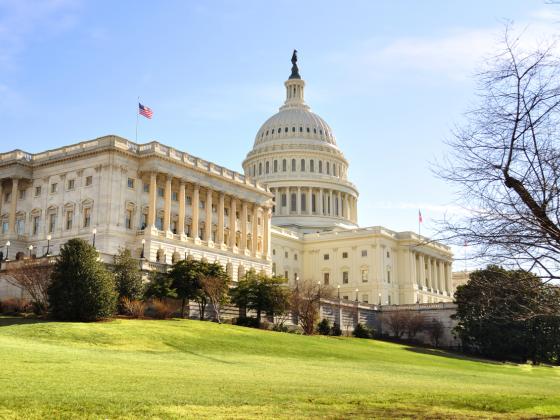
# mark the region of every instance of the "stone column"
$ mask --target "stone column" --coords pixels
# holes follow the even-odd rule
[[[208,242],[212,241],[212,214],[213,216],[212,209],[212,190],[208,187],[206,191],[205,225],[205,238]]]
[[[443,292],[443,291],[447,291],[445,287],[444,276],[445,276],[444,269],[444,265],[443,261],[438,261],[438,289]]]
[[[237,229],[236,228],[236,211],[237,213],[236,204],[236,198],[233,196],[231,196],[229,214],[229,230],[230,228],[229,245],[232,250],[235,246],[236,234]]]
[[[258,240],[257,242],[258,236],[258,214],[259,206],[256,204],[253,205],[252,214],[252,243],[251,241],[252,249],[252,256],[256,256],[258,248],[257,246]]]
[[[313,195],[312,189],[313,188],[309,187],[307,193],[306,202],[307,200],[307,213],[308,215],[312,215],[312,193]]]
[[[2,213],[2,205],[4,196],[3,195],[4,193],[3,188],[3,184],[1,178],[0,180],[0,216]],[[0,227],[0,232],[1,230],[1,225]]]
[[[270,229],[271,217],[271,213],[270,209],[265,209],[263,212],[263,249],[263,255],[265,258],[269,258],[270,238]]]
[[[345,212],[344,217],[349,220],[351,219],[350,212],[350,207],[349,198],[348,194],[345,194],[344,199],[344,205],[345,207],[344,214]]]
[[[241,238],[240,249],[244,252],[246,248],[247,240],[247,214],[248,204],[246,201],[242,201],[241,222]]]
[[[330,216],[334,216],[333,194],[333,190],[331,189],[329,192],[329,214]]]
[[[353,199],[353,222],[356,223],[358,222],[357,202],[357,198],[355,196]]]
[[[171,214],[170,210],[171,202],[171,186],[172,178],[168,173],[165,180],[164,201],[164,210],[163,231],[167,233],[170,229],[170,224]]]
[[[218,210],[217,208],[218,214],[217,239],[218,244],[221,248],[221,246],[224,242],[224,210],[225,194],[222,192],[220,192],[219,197]]]
[[[339,190],[337,193],[337,215],[338,217],[342,217],[342,194]]]
[[[157,172],[151,172],[150,175],[149,196],[148,219],[148,228],[155,228],[155,223],[157,210],[156,206],[157,206]]]
[[[454,292],[454,288],[452,282],[452,267],[451,263],[445,263],[445,276],[446,288],[448,292],[452,296]]]
[[[193,184],[193,194],[191,202],[192,206],[192,222],[191,226],[192,236],[195,240],[199,238],[199,198],[200,188],[198,184]]]
[[[179,188],[179,197],[178,228],[178,235],[184,235],[185,231],[185,191],[186,185],[185,187],[185,182],[181,180]]]
[[[324,214],[323,209],[323,188],[319,188],[319,199],[317,205],[318,203],[318,213],[319,215],[323,215]]]
[[[297,215],[301,215],[301,188],[299,187],[297,187],[296,200],[296,213]]]
[[[11,198],[9,218],[9,227],[8,231],[11,235],[11,233],[16,233],[16,216],[17,208],[18,192],[19,178],[12,178],[12,187]],[[61,187],[64,188],[64,186]],[[48,195],[48,190],[47,193]]]
[[[420,277],[420,283],[423,287],[427,287],[426,275],[425,266],[425,259],[423,254],[419,254],[419,258],[420,270],[419,269]]]

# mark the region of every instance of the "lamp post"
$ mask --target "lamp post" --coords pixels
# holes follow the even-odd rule
[[[52,238],[50,234],[48,235],[47,236],[47,248],[45,256],[49,256],[50,250],[50,242]]]
[[[319,281],[317,282],[318,288],[318,298],[320,301],[321,297],[321,282]]]
[[[145,259],[145,242],[146,242],[144,238],[141,241],[142,245],[142,249],[140,257],[141,259]]]
[[[378,294],[379,300],[379,306],[381,306],[381,293]]]
[[[299,276],[296,275],[295,281],[296,283],[296,291],[300,290],[298,289],[299,281]]]
[[[11,244],[9,240],[6,243],[6,255],[5,260],[8,261],[9,257],[9,248]]]
[[[337,287],[338,297],[339,302],[340,300],[340,287],[342,286],[338,285]]]
[[[358,295],[359,289],[357,288],[355,289],[356,295],[356,299],[355,299],[357,303],[358,301]]]
[[[31,259],[33,249],[33,245],[29,245],[28,250],[29,248],[29,256]]]
[[[96,228],[93,228],[92,231],[93,237],[92,244],[95,249],[95,245],[96,235],[97,231]]]

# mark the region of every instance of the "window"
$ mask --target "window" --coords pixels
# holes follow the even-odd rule
[[[49,214],[49,220],[48,231],[49,233],[53,233],[56,227],[56,213],[53,213]]]
[[[25,220],[23,219],[17,219],[16,222],[16,231],[18,235],[24,235],[25,233]]]
[[[273,165],[273,170],[275,173],[278,172],[278,161],[276,160],[274,160]]]
[[[322,173],[322,161],[319,161],[318,164],[318,172],[321,173]]]
[[[75,185],[75,181],[74,179],[70,179],[69,181],[68,179],[67,185],[67,189],[70,190],[74,190]]]
[[[330,257],[329,254],[324,254],[323,257],[324,260],[329,260]]]
[[[272,266],[272,273],[275,277],[276,273],[276,263],[273,263]]]
[[[265,170],[266,174],[269,174],[270,170],[270,162],[266,161],[268,162],[265,162],[265,168],[266,168]]]
[[[342,258],[345,259],[349,258],[348,257],[348,252],[343,252],[342,254]]]
[[[178,201],[178,192],[174,191],[173,191],[171,195],[171,199],[174,201]]]
[[[388,295],[388,300],[387,302],[390,306],[392,304],[391,299],[391,295]]]
[[[344,284],[348,284],[349,275],[348,271],[343,271],[342,274],[342,283]]]
[[[313,194],[311,195],[312,203],[312,212],[316,212],[316,198],[315,194]]]
[[[294,172],[296,171],[296,159],[292,159],[291,164],[291,171]]]
[[[330,162],[326,162],[326,173],[329,174],[330,174]]]
[[[157,192],[158,192],[158,196],[160,197],[164,197],[164,188],[160,187],[158,187]]]
[[[287,171],[287,163],[286,159],[283,159],[282,164],[282,171],[285,172]]]
[[[276,255],[276,251],[274,248],[272,251],[272,255]]]
[[[298,258],[298,254],[296,253],[294,253],[294,260],[296,260],[297,262]]]
[[[296,130],[296,128],[294,127],[292,127],[292,132],[295,132]],[[294,89],[294,94],[295,92],[295,87]]]
[[[11,192],[6,192],[4,198],[4,202],[6,202],[6,203],[11,201]]]
[[[363,257],[367,257],[367,250],[362,250],[361,252],[361,256]]]
[[[32,223],[32,234],[33,236],[37,235],[39,231],[40,221],[40,216],[33,216]]]
[[[304,212],[306,211],[306,193],[302,193],[301,196],[301,204],[300,202],[301,211]]]
[[[217,206],[213,204],[212,207],[212,211],[213,213],[217,213]]]
[[[387,258],[390,258],[390,253],[388,250],[386,254]]]
[[[42,190],[41,186],[36,186],[35,189],[35,194],[34,192],[35,197],[37,197],[41,195],[41,188]]]
[[[288,253],[286,250],[284,254],[286,259],[287,257],[288,259]]]
[[[285,127],[285,131],[287,134],[288,131],[288,127]]]
[[[83,209],[83,226],[84,228],[88,228],[90,226],[91,220],[91,208],[87,207]]]
[[[91,176],[86,176],[85,185],[86,186],[91,186],[92,184],[92,176],[90,175]]]
[[[310,172],[314,172],[314,160],[310,160]]]
[[[367,303],[368,303],[369,299],[369,298],[368,294],[363,294],[362,297],[362,302]]]
[[[199,201],[199,207],[200,209],[204,209],[205,207],[205,201]]]
[[[368,269],[362,269],[361,271],[361,275],[362,283],[367,283],[368,281]]]
[[[390,283],[391,283],[391,273],[389,269],[387,272],[387,282]]]
[[[291,202],[290,211],[294,211],[296,210],[297,200],[297,195],[294,193],[292,193],[291,196]]]
[[[289,277],[287,269],[284,273],[284,276],[287,280]]]
[[[143,191],[144,193],[148,193],[149,191],[149,185],[148,183],[144,183],[143,186]]]
[[[188,206],[192,205],[192,200],[191,196],[186,196],[186,205],[190,205]]]
[[[147,217],[148,217],[147,213],[142,213],[141,218],[141,224],[140,226],[142,230],[146,228],[147,224]],[[188,225],[187,227],[187,235],[188,233]]]
[[[344,300],[348,300],[348,296],[346,295],[345,295],[341,298]]]
[[[9,222],[6,220],[2,222],[2,233],[4,234],[8,232]]]
[[[259,175],[262,175],[262,163],[263,162],[259,163]]]
[[[128,178],[127,183],[128,188],[133,189],[134,187],[134,182],[135,180],[131,178]]]
[[[51,193],[55,193],[57,192],[58,184],[56,183],[52,183],[51,186],[50,191]]]
[[[323,284],[325,285],[329,285],[330,279],[330,273],[326,272],[324,273],[323,274]]]
[[[229,210],[228,208],[224,208],[224,216],[227,216],[225,217],[229,216]]]
[[[301,159],[300,164],[300,171],[304,172],[305,170],[305,159]]]
[[[286,207],[287,205],[287,196],[284,192],[284,194],[282,194],[281,201],[281,205],[282,207]]]
[[[27,190],[19,190],[19,198],[20,200],[24,200],[25,199],[26,191]]]
[[[132,229],[132,219],[133,213],[132,209],[128,209],[126,210],[125,221],[125,225],[126,229]]]
[[[67,230],[71,230],[72,229],[73,217],[73,212],[72,210],[68,210],[66,213],[65,229]]]

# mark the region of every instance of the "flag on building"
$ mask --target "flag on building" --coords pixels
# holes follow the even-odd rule
[[[422,215],[420,209],[418,212],[418,219],[419,223],[422,223],[423,221]]]
[[[150,108],[139,103],[138,105],[139,107],[139,114],[149,119],[151,119],[153,115],[153,111]]]

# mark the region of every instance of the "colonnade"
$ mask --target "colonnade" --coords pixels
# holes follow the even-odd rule
[[[10,198],[8,216],[8,233],[12,234],[16,232],[16,224],[17,202],[19,198],[19,178],[11,178],[12,184],[11,189],[7,189],[10,193]],[[7,191],[3,191],[2,180],[0,180],[0,216],[5,209],[3,208],[3,204]]]
[[[308,187],[271,187],[270,190],[275,196],[275,207],[274,216],[291,215],[319,215],[343,218],[357,224],[357,198],[350,194],[338,190],[322,188]],[[296,200],[291,200],[294,195]]]
[[[163,216],[162,231],[171,233],[172,218],[171,209],[173,180],[178,186],[178,192],[177,196],[178,206],[177,222],[173,233],[180,236],[187,236],[197,240],[201,240],[201,235],[208,244],[212,243],[218,247],[225,246],[244,254],[256,257],[261,255],[265,257],[269,255],[270,231],[270,209],[257,203],[250,202],[233,195],[181,179],[168,174],[149,172],[149,194],[148,205],[147,228],[156,228],[157,206],[158,175],[164,180],[163,207]],[[191,216],[190,235],[187,235],[186,215],[187,187],[191,195]],[[214,207],[217,214],[217,220],[214,224]],[[229,218],[226,223],[226,208]],[[201,217],[200,211],[204,211],[204,218]],[[201,208],[201,201],[204,201],[204,208]],[[204,222],[204,230],[199,229]]]
[[[412,252],[412,263],[413,272],[417,285],[432,292],[444,292],[451,293],[452,291],[451,283],[452,271],[451,262],[441,260],[420,252]]]

